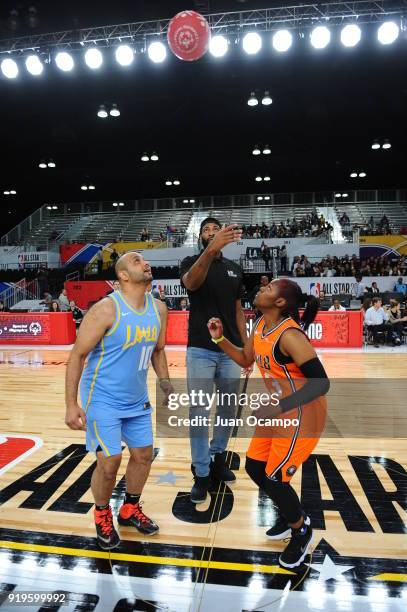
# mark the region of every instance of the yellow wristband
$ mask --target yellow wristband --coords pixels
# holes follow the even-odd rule
[[[217,339],[213,338],[211,338],[212,342],[215,342],[213,343],[217,344],[224,340],[226,338],[222,335],[221,337]]]

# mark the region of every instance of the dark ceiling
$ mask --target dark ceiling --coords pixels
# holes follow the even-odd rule
[[[163,65],[154,65],[144,56],[138,56],[131,68],[121,68],[112,58],[112,50],[105,50],[105,66],[96,74],[83,66],[66,75],[49,65],[40,79],[22,73],[12,82],[0,76],[1,138],[3,157],[0,179],[1,222],[3,231],[42,204],[85,200],[79,184],[86,175],[97,187],[90,195],[95,200],[258,192],[338,190],[406,187],[406,140],[407,96],[406,37],[388,48],[377,44],[370,26],[362,26],[364,38],[356,49],[344,49],[336,38],[327,50],[316,52],[307,41],[298,39],[293,49],[279,57],[266,40],[259,55],[247,57],[239,47],[231,48],[227,56],[219,61],[209,56],[195,63],[182,62],[170,55]],[[98,3],[92,1],[48,2],[37,1],[41,31],[59,30],[77,25],[81,27],[171,16],[186,6],[178,2],[140,2]],[[273,6],[273,1],[209,1],[211,12]],[[249,108],[245,102],[253,89],[262,93],[268,88],[273,99],[272,106]],[[101,120],[96,115],[99,104],[117,103],[121,112],[120,118]],[[389,138],[393,147],[387,151],[371,151],[371,144],[374,138]],[[254,157],[251,152],[255,144],[270,144],[272,155]],[[159,163],[140,162],[141,153],[154,150],[160,155]],[[41,171],[37,166],[42,157],[53,157],[58,167]],[[8,9],[17,2],[2,2],[3,36]],[[271,176],[271,182],[261,186],[253,180],[257,174]],[[367,171],[366,179],[349,179],[352,170]],[[166,178],[180,178],[181,187],[165,187]],[[4,189],[17,189],[16,197],[2,195]],[[14,35],[28,33],[24,25]],[[206,3],[190,2],[189,9]]]

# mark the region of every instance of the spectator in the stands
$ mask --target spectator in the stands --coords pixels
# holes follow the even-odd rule
[[[149,239],[149,231],[147,227],[144,227],[141,233],[141,241],[148,241]]]
[[[67,289],[63,288],[58,298],[59,303],[63,311],[69,310],[69,299],[67,295]]]
[[[107,292],[106,295],[107,296],[111,294],[115,291],[118,291],[120,288],[120,284],[118,280],[114,280],[112,284],[112,289]]]
[[[402,293],[405,297],[407,290],[407,285],[403,282],[403,278],[401,277],[399,277],[397,282],[394,287],[394,291],[397,292]]]
[[[80,324],[84,316],[82,311],[76,304],[74,300],[69,301],[69,306],[71,311],[77,327],[79,327]]]
[[[343,212],[342,216],[340,217],[339,222],[341,226],[346,225],[350,223],[350,220],[346,212]]]
[[[43,301],[40,302],[41,305],[45,305],[48,306],[50,305],[52,301],[52,297],[51,293],[47,292],[44,292],[43,295]]]
[[[372,282],[372,285],[369,291],[369,293],[378,294],[380,293],[380,289],[378,287],[377,282]]]
[[[7,309],[5,305],[3,300],[0,300],[0,314],[3,313],[7,312]]]
[[[320,303],[326,300],[326,295],[324,290],[320,290],[319,295],[319,297]]]
[[[61,312],[61,310],[60,305],[58,300],[52,300],[50,304],[49,305],[49,311],[52,312]]]
[[[39,288],[39,294],[42,295],[46,292],[48,291],[49,287],[48,276],[48,272],[45,268],[41,267],[38,272],[37,277],[38,284]]]
[[[381,298],[375,297],[372,301],[372,306],[367,309],[365,317],[365,324],[371,333],[372,333],[374,345],[377,349],[379,345],[379,332],[383,332],[386,336],[388,331],[386,324],[388,319],[388,315],[382,306],[382,302]]]
[[[102,273],[103,269],[103,247],[100,247],[100,248],[97,254],[97,261],[98,275],[100,275]]]
[[[287,250],[285,245],[283,245],[280,250],[279,253],[281,269],[282,274],[287,272]],[[275,228],[275,224],[273,224],[274,226]]]
[[[114,266],[119,258],[119,254],[117,252],[115,248],[114,247],[110,256],[111,265]]]
[[[158,237],[160,242],[165,242],[166,240],[166,238],[163,232],[162,231],[159,233],[159,237]]]
[[[266,271],[270,270],[270,265],[271,255],[270,248],[263,242],[262,247],[261,245],[262,253],[262,258],[265,263],[265,269]]]
[[[361,311],[364,319],[367,310],[372,306],[372,298],[365,298],[362,303],[361,306]]]
[[[329,265],[325,267],[323,272],[322,273],[322,277],[332,277],[336,276],[336,270],[334,269],[333,268],[331,264],[329,264]]]
[[[366,284],[362,282],[362,276],[360,275],[356,275],[355,278],[356,282],[355,291],[355,297],[358,298],[362,298],[363,296],[366,292]]]
[[[337,298],[335,298],[334,297],[332,306],[329,309],[330,312],[337,311],[346,311],[346,307],[345,309],[341,304],[340,300]]]
[[[394,345],[400,345],[402,341],[402,337],[404,326],[407,321],[407,316],[403,315],[401,311],[400,301],[391,298],[390,303],[390,307],[388,310],[388,321],[391,326],[391,338]]]
[[[160,297],[159,299],[166,304],[168,309],[170,310],[174,309],[174,302],[173,298],[169,297],[166,296],[164,290],[161,290],[160,293]]]
[[[179,310],[182,311],[189,311],[189,306],[188,299],[184,297],[183,296],[180,300],[179,305]]]

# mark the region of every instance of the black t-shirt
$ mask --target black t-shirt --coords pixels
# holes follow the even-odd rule
[[[242,343],[236,320],[236,302],[244,297],[243,280],[243,271],[241,267],[232,261],[222,257],[215,259],[210,266],[206,279],[199,289],[192,291],[187,290],[190,303],[190,308],[188,338],[188,346],[208,349],[217,352],[221,350],[211,339],[207,326],[208,320],[213,317],[218,317],[222,322],[225,337],[237,346],[241,347]],[[181,263],[180,272],[181,283],[183,287],[182,278],[197,260],[200,255],[195,255],[184,259]]]

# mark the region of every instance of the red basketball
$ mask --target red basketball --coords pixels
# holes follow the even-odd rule
[[[210,28],[206,19],[200,14],[194,11],[182,11],[175,16],[170,22],[168,29],[167,36],[169,46],[173,53],[180,59],[187,61],[194,61],[200,59],[207,51],[209,47],[210,37]]]

